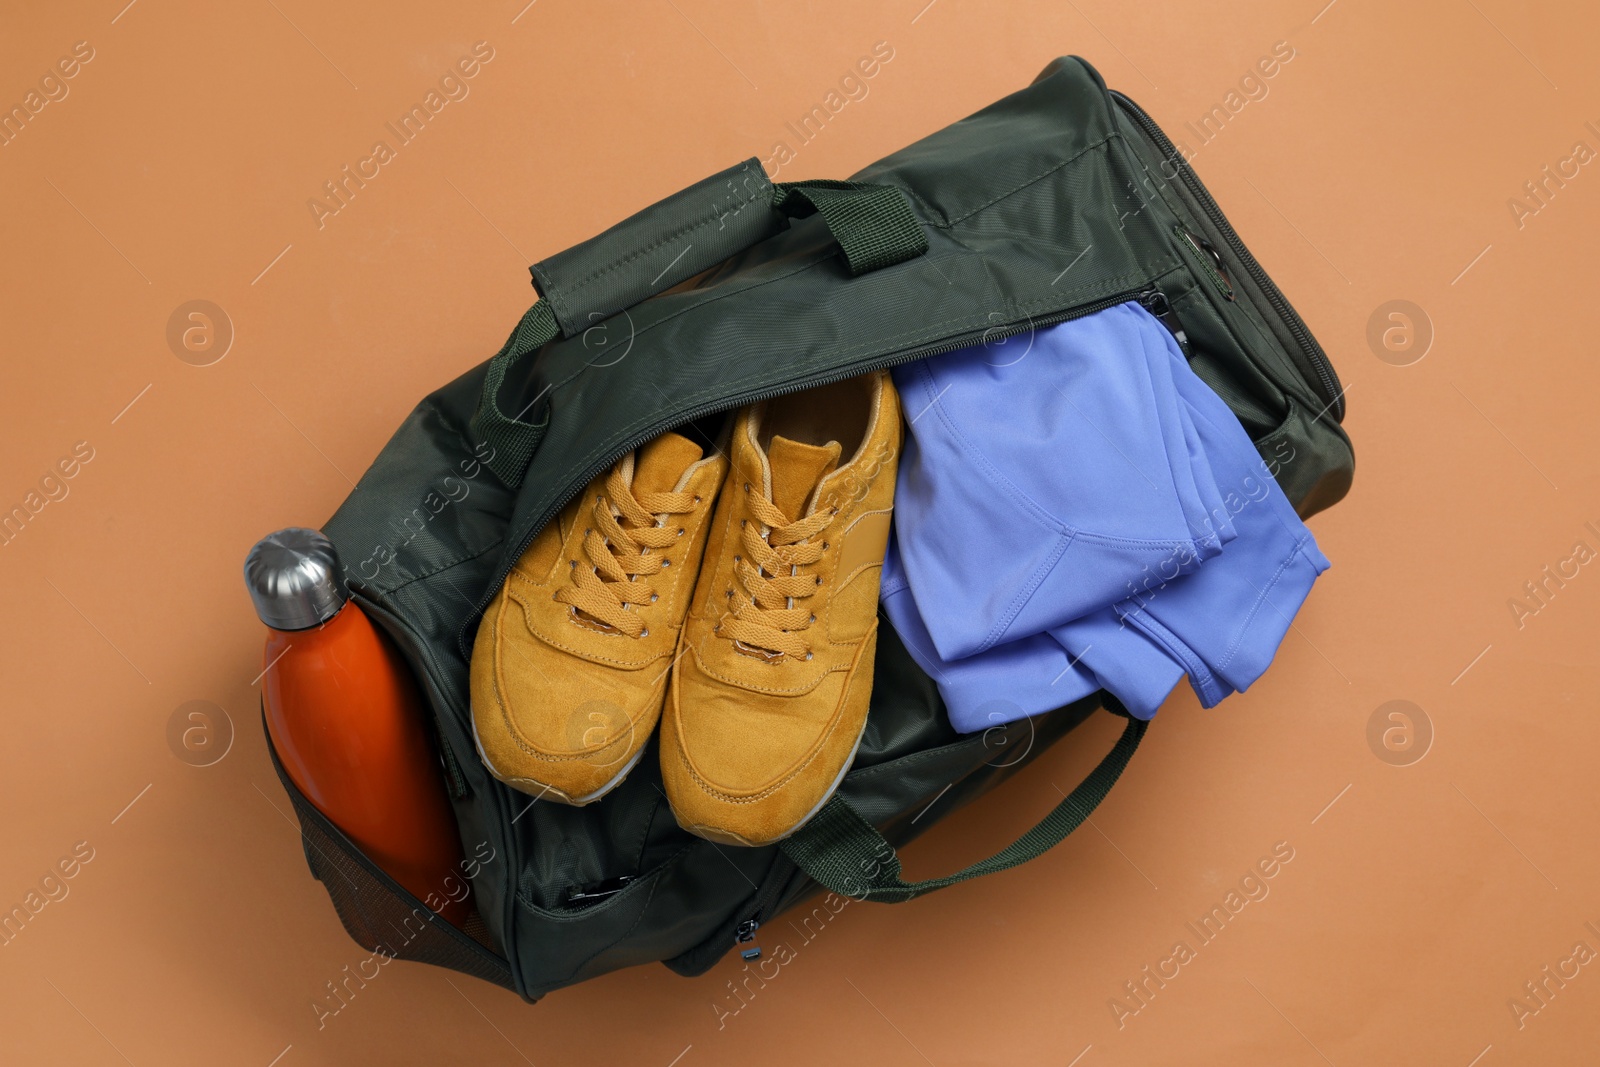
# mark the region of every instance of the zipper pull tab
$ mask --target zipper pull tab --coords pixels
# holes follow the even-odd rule
[[[759,922],[752,917],[740,923],[736,929],[736,943],[743,944],[753,942],[756,931],[759,927]],[[757,945],[747,948],[741,949],[740,953],[742,960],[751,961],[761,958],[761,950]]]
[[[1139,294],[1138,301],[1147,311],[1160,320],[1173,336],[1187,360],[1193,358],[1186,332],[1166,295],[1160,289],[1149,289]]]

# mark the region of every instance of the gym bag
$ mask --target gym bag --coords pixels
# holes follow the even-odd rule
[[[1317,341],[1247,249],[1179,151],[1148,116],[1074,56],[1052,62],[1029,87],[841,181],[770,182],[754,159],[700,182],[531,269],[539,297],[494,357],[421,401],[324,528],[338,549],[354,599],[393,638],[414,670],[433,715],[478,914],[464,931],[446,924],[380,870],[282,777],[301,821],[306,857],[352,937],[368,950],[465,971],[534,1000],[549,991],[630,965],[659,960],[681,975],[699,975],[780,912],[823,890],[851,899],[892,903],[1033,859],[1077,828],[1116,780],[1147,728],[1133,717],[1097,769],[1034,828],[987,859],[941,879],[904,881],[895,849],[1020,769],[1102,706],[1121,711],[1106,693],[978,735],[954,733],[932,680],[913,663],[890,625],[880,625],[870,717],[852,768],[818,815],[780,845],[732,849],[682,832],[664,802],[654,740],[632,775],[601,801],[583,808],[538,802],[491,779],[473,750],[467,668],[480,614],[542,525],[621,456],[666,430],[702,416],[1139,300],[1180,336],[1194,371],[1228,403],[1302,517],[1333,505],[1347,492],[1354,469],[1339,381]]]

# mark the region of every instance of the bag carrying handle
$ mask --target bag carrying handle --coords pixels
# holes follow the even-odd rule
[[[849,274],[856,276],[919,256],[928,250],[928,238],[899,187],[856,182],[819,180],[772,184],[754,157],[678,192],[596,236],[529,268],[541,299],[528,310],[489,366],[480,403],[470,425],[475,435],[493,447],[488,465],[507,486],[518,486],[547,423],[522,421],[527,410],[509,416],[499,407],[499,394],[513,363],[558,336],[572,338],[604,319],[687,280],[779,232],[789,220],[819,214],[842,251]]]
[[[1048,851],[1084,822],[1116,782],[1148,729],[1148,721],[1130,718],[1118,742],[1087,778],[1037,825],[998,853],[951,875],[915,882],[902,881],[899,856],[881,833],[837,792],[814,818],[780,845],[781,850],[809,877],[841,897],[896,904],[963,881],[1015,867]]]

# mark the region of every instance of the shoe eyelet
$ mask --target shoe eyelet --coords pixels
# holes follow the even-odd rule
[[[743,558],[739,555],[735,555],[733,558],[735,562],[740,562]]]
[[[661,562],[661,566],[663,569],[671,567],[671,561],[667,559],[663,558]]]
[[[652,594],[649,603],[656,603],[659,599],[659,594]]]
[[[830,547],[830,542],[824,541],[821,546],[824,551],[828,550]]]
[[[698,494],[693,497],[693,503],[697,505],[702,502],[702,497]]]
[[[747,481],[743,485],[743,490],[747,493],[751,491],[751,483]]]
[[[811,661],[815,655],[812,652],[808,651],[806,654],[805,659],[807,661]]]
[[[808,624],[814,624],[817,620],[816,614],[812,613],[809,617]]]
[[[641,638],[649,636],[650,632],[647,627],[641,631],[640,636]]]
[[[686,532],[685,528],[681,528],[677,531],[677,535],[680,537],[684,536]]]
[[[815,584],[819,587],[823,585],[823,579],[821,576],[817,576],[815,582]]]
[[[741,528],[748,526],[748,521],[744,519],[741,519]]]
[[[730,598],[734,595],[734,589],[730,588],[726,590],[726,596]]]

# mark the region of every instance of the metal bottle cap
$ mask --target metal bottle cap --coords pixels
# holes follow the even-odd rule
[[[315,529],[291,527],[269,534],[252,548],[244,564],[244,577],[258,616],[264,624],[275,630],[294,631],[315,628],[335,616],[348,599],[348,589],[342,576],[334,547],[329,539]]]

